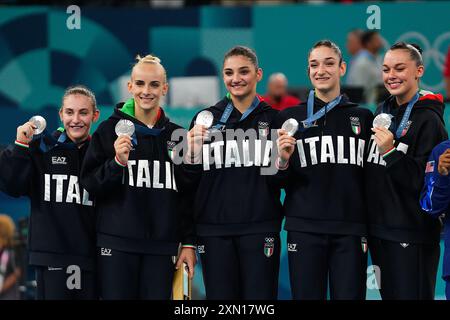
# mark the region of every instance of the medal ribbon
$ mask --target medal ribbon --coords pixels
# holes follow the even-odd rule
[[[66,143],[67,139],[67,135],[65,131],[61,133],[57,140],[53,135],[52,135],[45,129],[41,134],[33,136],[33,140],[41,139],[40,140],[40,148],[43,153],[50,152],[53,148],[58,147],[65,149],[74,149],[77,147],[75,143],[72,142]]]
[[[229,101],[218,123],[214,126],[212,127],[217,129],[226,124],[234,108],[231,99],[229,99]],[[237,122],[240,122],[247,118],[250,113],[254,110],[256,109],[260,102],[259,96],[255,96],[252,103],[248,109],[243,113],[239,121]]]
[[[420,96],[418,92],[417,92],[411,100],[409,101],[402,119],[399,126],[395,132],[395,135],[398,140],[402,135],[402,132],[406,126],[411,114],[413,106],[418,100]],[[384,114],[387,108],[388,109],[388,103],[389,99],[385,101],[382,108],[383,112]]]
[[[314,105],[314,90],[310,90],[307,102],[307,119],[301,122],[303,126],[303,128],[298,128],[302,131],[304,131],[312,126],[312,123],[323,117],[326,113],[330,111],[336,106],[339,104],[342,98],[342,95],[340,95],[331,101],[314,114],[313,115]]]

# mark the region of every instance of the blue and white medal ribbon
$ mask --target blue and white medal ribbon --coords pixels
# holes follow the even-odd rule
[[[234,107],[233,106],[231,99],[230,99],[221,117],[221,118],[217,124],[213,126],[213,128],[218,129],[226,124],[232,112]],[[243,113],[239,121],[240,122],[244,120],[252,111],[256,109],[260,102],[260,99],[256,95],[252,103],[248,109]]]
[[[339,104],[342,98],[342,95],[340,95],[331,101],[314,114],[313,115],[314,109],[314,90],[310,90],[307,102],[307,119],[306,119],[301,122],[303,127],[299,130],[303,131],[313,126],[313,123],[324,116],[326,113],[330,111]]]
[[[419,99],[420,96],[418,92],[417,92],[411,100],[409,101],[404,114],[400,123],[400,124],[395,133],[396,138],[399,139],[402,135],[402,133],[406,126],[410,117],[411,112],[414,105]],[[383,108],[382,109],[384,113],[387,108],[387,101],[383,104]]]

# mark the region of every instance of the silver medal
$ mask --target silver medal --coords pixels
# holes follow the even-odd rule
[[[115,127],[115,132],[117,135],[118,136],[126,135],[130,137],[133,135],[135,131],[135,127],[133,122],[129,120],[123,119],[119,121],[118,122]]]
[[[206,127],[206,128],[210,128],[212,126],[214,117],[213,118],[213,114],[210,111],[206,110],[204,110],[197,115],[195,122],[195,124],[202,125]]]
[[[38,135],[42,133],[45,129],[47,124],[46,125],[46,120],[42,116],[36,115],[29,119],[29,122],[32,122],[36,129],[34,129],[34,135]]]
[[[297,132],[299,124],[298,123],[296,119],[290,118],[283,123],[282,128],[283,129],[286,131],[289,136],[292,136]]]
[[[385,127],[383,128],[389,129],[389,128],[391,125],[392,120],[391,119],[393,116],[389,114],[383,113],[381,113],[374,118],[373,122],[373,126],[374,128],[378,128]]]

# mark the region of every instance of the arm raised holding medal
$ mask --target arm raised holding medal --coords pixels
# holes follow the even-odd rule
[[[32,141],[34,133],[34,131],[36,127],[30,120],[17,128],[17,132],[16,141],[22,142],[28,144]]]
[[[189,131],[187,136],[188,146],[188,151],[185,156],[185,162],[188,164],[200,164],[201,162],[202,150],[202,146],[207,136],[208,132],[208,128],[201,124],[195,124]]]
[[[4,150],[0,155],[0,174],[0,189],[7,194],[14,196],[23,196],[28,194],[30,185],[31,177],[33,170],[33,165],[31,159],[31,155],[29,150],[30,144],[33,140],[33,138],[36,127],[32,121],[29,121],[17,127],[16,139],[14,145]]]
[[[187,139],[188,141],[188,151],[185,159],[187,164],[200,164],[202,159],[202,146],[205,141],[209,138],[210,131],[209,130],[213,124],[214,118],[213,114],[208,110],[203,110],[196,115],[195,120],[191,129],[189,130]]]
[[[279,129],[278,132],[277,146],[278,150],[278,154],[277,165],[279,170],[286,170],[289,164],[289,160],[295,150],[296,140],[293,136],[284,129]]]
[[[380,154],[383,155],[388,152],[394,148],[394,137],[391,131],[383,127],[375,127],[371,130],[375,133],[374,134],[375,141],[378,147],[379,151]]]
[[[131,137],[127,135],[119,135],[114,143],[114,146],[116,159],[121,164],[125,166],[127,164],[130,152],[132,148],[132,144]]]
[[[5,173],[1,176],[5,186],[3,188],[7,194],[8,193],[19,196],[27,194],[32,171],[32,165],[29,150],[29,145],[33,140],[36,134],[42,133],[46,126],[46,122],[44,118],[40,116],[33,116],[30,120],[17,128],[17,131],[14,150],[5,151],[0,160]]]

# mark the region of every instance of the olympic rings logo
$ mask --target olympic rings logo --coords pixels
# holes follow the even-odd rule
[[[274,238],[270,237],[271,238],[267,237],[265,239],[266,244],[267,243],[273,243],[274,242]]]

